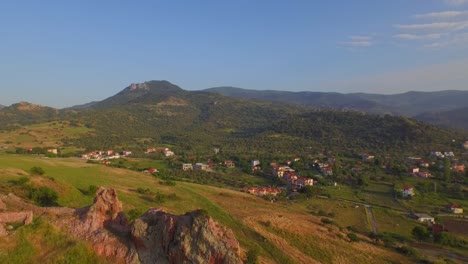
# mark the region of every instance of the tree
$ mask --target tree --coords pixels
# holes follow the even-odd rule
[[[429,231],[425,228],[420,226],[413,227],[412,234],[417,240],[422,241],[426,240],[428,239],[430,235]]]
[[[444,161],[444,179],[446,182],[450,182],[451,178],[451,163],[449,158],[445,158]]]
[[[37,167],[35,166],[30,169],[30,173],[34,175],[42,175],[46,172],[40,167]]]

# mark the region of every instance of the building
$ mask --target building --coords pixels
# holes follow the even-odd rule
[[[433,176],[430,174],[430,173],[422,171],[418,172],[416,175],[419,177],[424,178],[428,178]]]
[[[198,170],[207,171],[211,170],[208,164],[200,163],[196,163],[194,167],[193,168],[194,170]]]
[[[419,168],[417,167],[412,167],[414,168],[410,169],[410,173],[414,175],[418,173],[419,173]]]
[[[402,193],[402,197],[407,198],[407,197],[411,197],[415,195],[414,191],[414,187],[407,185],[403,187]]]
[[[454,171],[459,172],[464,172],[465,170],[465,165],[454,165],[450,168]]]
[[[460,206],[456,204],[451,204],[447,205],[445,209],[449,212],[453,214],[462,214],[463,212],[463,208]]]
[[[125,150],[121,152],[122,157],[123,156],[127,156],[132,155],[132,152],[128,150]]]
[[[171,157],[175,155],[176,154],[172,151],[168,149],[165,149],[163,152],[166,158],[167,157]]]
[[[193,165],[190,163],[186,163],[182,164],[182,170],[185,171],[189,170],[193,170]]]
[[[251,166],[254,167],[259,166],[260,165],[260,161],[258,160],[251,160]]]
[[[375,156],[373,155],[366,154],[362,154],[361,156],[363,160],[370,160],[375,158]]]
[[[53,149],[47,149],[47,152],[50,153],[57,155],[58,154],[58,150],[55,148],[51,148]]]
[[[468,141],[467,141],[463,143],[462,146],[464,149],[468,150]]]
[[[235,168],[235,165],[233,161],[231,160],[226,160],[224,163],[225,167],[230,168]]]
[[[411,216],[418,221],[424,223],[430,223],[434,224],[435,222],[434,216],[433,218],[432,216],[422,213],[411,213]]]

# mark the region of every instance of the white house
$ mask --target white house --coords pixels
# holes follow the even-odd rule
[[[407,185],[403,187],[402,193],[402,197],[407,198],[407,197],[411,197],[415,195],[414,190],[415,189],[411,186]]]

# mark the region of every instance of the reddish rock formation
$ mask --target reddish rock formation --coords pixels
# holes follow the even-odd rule
[[[225,228],[220,226],[211,218],[204,215],[203,211],[195,211],[179,216],[169,214],[159,209],[151,209],[143,216],[135,221],[132,227],[132,237],[136,247],[141,263],[222,263],[227,264],[242,263],[240,256],[240,247],[231,230]]]
[[[50,223],[62,229],[71,235],[85,240],[90,243],[98,255],[105,256],[117,263],[194,263],[227,264],[242,263],[240,256],[240,247],[231,230],[220,226],[211,218],[204,215],[202,211],[196,211],[180,216],[169,214],[159,209],[150,209],[146,214],[129,225],[115,190],[101,187],[97,191],[93,205],[81,209],[61,208],[43,208],[25,203],[19,198],[13,195],[0,195],[0,202],[2,198],[10,208],[17,208],[21,210],[30,210],[27,214],[20,212],[0,213],[0,223],[2,214],[9,214],[5,222],[15,222],[17,218],[27,224],[31,222],[33,213],[49,219]],[[0,236],[4,229],[0,231]]]
[[[33,212],[31,211],[26,211],[22,212],[6,212],[0,213],[0,236],[4,236],[9,234],[8,233],[4,227],[5,222],[6,223],[21,223],[25,225],[28,225],[32,223],[33,217]]]

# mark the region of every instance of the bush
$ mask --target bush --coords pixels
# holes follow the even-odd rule
[[[154,201],[159,204],[163,204],[166,200],[166,195],[165,195],[162,193],[161,193],[158,191],[155,196]]]
[[[258,263],[258,259],[259,253],[258,249],[252,249],[247,252],[247,258],[245,263],[248,264],[256,264]]]
[[[416,250],[413,248],[406,246],[401,246],[396,248],[398,252],[400,252],[402,254],[409,256],[416,256],[417,254]]]
[[[17,180],[13,180],[9,181],[10,183],[14,184],[12,185],[24,186],[31,180],[28,177],[24,176],[22,177],[21,177]]]
[[[327,224],[332,224],[335,223],[331,220],[327,218],[322,218],[321,221],[322,223]]]
[[[35,166],[30,169],[30,173],[34,175],[42,175],[46,172],[40,167],[37,167]]]
[[[138,218],[142,215],[144,214],[144,210],[140,209],[131,209],[128,213],[127,215],[128,217],[129,222],[132,222]]]
[[[43,186],[39,188],[31,191],[30,197],[34,202],[40,206],[44,207],[49,206],[55,206],[59,204],[57,202],[58,198],[58,194],[54,189],[47,187]]]
[[[359,239],[355,233],[350,233],[346,236],[353,242],[358,242],[359,240]]]
[[[96,185],[89,185],[87,193],[90,195],[95,195],[96,192],[98,188]]]

